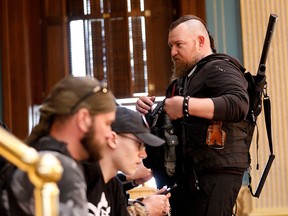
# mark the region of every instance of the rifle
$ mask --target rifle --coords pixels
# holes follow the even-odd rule
[[[272,36],[274,29],[278,16],[275,14],[270,14],[269,22],[267,27],[266,34],[264,42],[260,61],[258,69],[256,76],[249,77],[251,78],[255,85],[254,90],[248,90],[250,99],[251,119],[255,127],[256,123],[257,117],[262,110],[262,97],[264,93],[263,103],[264,105],[265,118],[267,135],[269,143],[270,155],[257,187],[255,194],[253,194],[252,188],[250,184],[251,180],[251,177],[249,173],[249,182],[248,187],[252,195],[253,196],[259,198],[261,192],[275,157],[273,153],[272,137],[271,132],[271,118],[270,109],[271,105],[269,96],[267,96],[267,91],[266,74],[265,76],[266,68],[266,62]],[[257,163],[257,169],[260,167]],[[253,130],[254,132],[254,127]],[[252,134],[253,136],[253,131]]]
[[[270,14],[269,22],[267,27],[265,39],[263,45],[262,52],[258,69],[256,76],[254,77],[255,83],[255,89],[254,96],[252,92],[248,92],[252,94],[254,98],[252,98],[252,109],[254,112],[255,117],[256,117],[260,114],[262,110],[262,106],[260,102],[262,101],[262,95],[263,91],[266,87],[266,74],[265,76],[266,68],[266,62],[270,45],[275,26],[278,16],[275,14]]]

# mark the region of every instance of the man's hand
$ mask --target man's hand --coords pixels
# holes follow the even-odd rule
[[[136,105],[136,110],[141,113],[143,114],[147,114],[149,110],[150,110],[153,105],[156,98],[155,96],[150,97],[146,96],[142,96],[137,100]]]
[[[171,119],[175,120],[183,117],[183,103],[184,97],[180,96],[173,96],[175,97],[167,98],[166,97],[165,103],[164,110],[168,115]]]
[[[170,194],[166,195],[150,195],[144,198],[142,202],[144,203],[147,208],[149,212],[149,216],[157,216],[166,215],[169,213],[170,209],[170,205],[169,200]]]
[[[152,170],[145,167],[143,163],[140,165],[139,166],[136,171],[133,175],[126,175],[126,176],[127,181],[132,181],[132,180],[138,185],[142,184],[146,182],[152,178],[153,177],[152,172]]]

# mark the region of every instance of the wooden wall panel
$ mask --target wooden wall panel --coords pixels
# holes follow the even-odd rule
[[[173,12],[172,1],[162,0],[155,1],[151,0],[147,1],[145,21],[146,21],[147,52],[148,68],[149,95],[155,95],[157,96],[164,95],[172,74],[172,63],[170,55],[170,49],[168,45],[168,33],[169,27],[173,20]]]
[[[29,25],[28,20],[29,14],[27,13],[29,6],[29,1],[5,0],[0,1],[1,27],[0,33],[1,33],[2,78],[3,90],[3,119],[14,134],[21,138],[27,137],[28,131],[28,108],[31,101],[30,87],[30,77],[29,72],[30,68],[29,59],[29,36],[30,32],[28,30]]]
[[[64,54],[66,45],[65,44],[66,39],[64,39],[63,34],[63,30],[62,25],[56,25],[52,24],[54,25],[49,25],[45,26],[45,38],[44,45],[45,49],[43,51],[44,57],[43,61],[44,65],[44,94],[47,95],[50,91],[54,84],[60,80],[63,77],[68,74],[68,67],[67,63],[68,59],[66,55]]]
[[[147,45],[148,65],[149,95],[156,95],[158,96],[163,95],[170,81],[170,78],[172,74],[172,63],[170,55],[170,49],[168,45],[168,33],[169,27],[172,22],[177,19],[183,15],[189,14],[193,14],[201,17],[204,21],[206,20],[205,13],[205,0],[183,0],[179,1],[157,0],[146,0],[146,23]]]
[[[126,0],[120,0],[116,1],[110,0],[110,3],[107,1],[103,15],[109,11],[110,17],[104,19],[106,32],[105,37],[105,44],[107,47],[107,57],[108,86],[111,86],[111,89],[114,93],[116,98],[127,98],[132,97],[134,91],[132,82],[131,81],[131,71],[129,55],[129,42],[128,40],[129,36],[128,23],[127,2]]]
[[[266,72],[268,85],[268,95],[270,96],[272,105],[272,130],[274,149],[276,157],[259,199],[255,198],[251,199],[251,210],[248,215],[265,215],[269,216],[284,215],[288,215],[288,185],[287,181],[288,171],[288,161],[287,157],[288,153],[288,135],[287,131],[288,125],[288,84],[288,44],[287,40],[288,30],[288,5],[286,0],[241,0],[242,31],[244,56],[244,63],[246,68],[256,73],[258,67],[261,54],[267,26],[270,13],[275,13],[279,16],[271,44],[266,64],[267,68]],[[264,121],[263,112],[258,120],[259,132],[260,136],[259,143],[260,167],[260,172],[255,172],[255,160],[256,158],[255,145],[252,144],[252,170],[255,189],[255,187],[265,166],[269,153]]]
[[[44,8],[43,9],[43,15],[45,16],[54,17],[58,17],[64,15],[66,10],[66,1],[60,0],[42,0]]]
[[[42,6],[42,24],[43,48],[42,52],[43,58],[43,65],[44,81],[43,79],[44,89],[43,95],[44,97],[48,94],[55,83],[65,76],[69,74],[70,67],[69,66],[68,41],[68,24],[66,12],[66,0],[44,0]]]
[[[58,80],[69,73],[68,46],[66,11],[66,0],[59,1],[57,0],[52,1],[30,0],[25,1],[11,0],[0,0],[0,33],[2,71],[3,119],[12,131],[13,134],[22,139],[23,139],[29,134],[29,111],[32,105],[42,103],[43,99]]]
[[[42,52],[43,50],[42,37],[41,19],[40,8],[41,5],[39,0],[30,0],[30,5],[27,9],[27,14],[29,14],[28,18],[29,20],[29,26],[27,31],[29,32],[29,56],[30,74],[31,86],[30,84],[31,98],[31,104],[41,104],[43,100],[44,93],[43,84],[44,77],[43,70],[43,57]]]
[[[3,118],[14,134],[20,138],[24,138],[28,135],[29,129],[28,111],[31,106],[41,104],[55,83],[64,76],[68,75],[70,70],[68,47],[68,24],[66,10],[67,0],[27,0],[23,1],[13,0],[0,0],[0,27],[2,74],[3,102]],[[145,15],[147,18],[148,30],[150,34],[147,38],[150,47],[152,51],[148,54],[153,60],[148,63],[148,67],[152,68],[148,78],[151,83],[150,94],[163,95],[167,86],[171,72],[171,64],[167,42],[168,28],[173,19],[189,12],[204,18],[204,15],[200,16],[199,13],[203,14],[205,0],[191,1],[183,0],[178,2],[162,0],[156,1],[145,1],[148,6]]]
[[[181,15],[192,14],[198,16],[206,22],[205,9],[205,0],[181,0],[179,3],[179,13],[181,17]]]

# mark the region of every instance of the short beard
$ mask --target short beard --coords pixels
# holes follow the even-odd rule
[[[171,81],[175,80],[176,79],[183,78],[189,74],[189,73],[198,62],[201,59],[199,55],[198,59],[197,56],[193,61],[187,62],[189,61],[184,61],[180,59],[179,58],[176,62],[172,57],[173,66],[172,71],[173,73],[171,77]]]
[[[172,68],[173,73],[171,78],[171,82],[172,81],[176,79],[183,78],[189,74],[189,73],[192,69],[194,65],[195,64],[191,64],[187,62],[182,62],[179,64],[177,64],[173,59],[173,70]]]
[[[102,157],[101,150],[103,145],[98,143],[97,142],[95,139],[95,130],[93,126],[91,126],[89,130],[83,137],[81,140],[81,142],[85,150],[88,152],[89,156],[89,161],[99,161]]]

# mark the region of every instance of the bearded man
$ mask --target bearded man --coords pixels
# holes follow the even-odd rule
[[[86,193],[86,184],[80,161],[88,160],[95,161],[100,159],[102,149],[111,133],[111,125],[115,118],[116,106],[114,97],[110,91],[96,79],[85,77],[74,77],[70,76],[62,79],[56,84],[49,95],[44,102],[40,110],[40,119],[39,124],[35,126],[26,141],[30,146],[35,147],[40,153],[48,152],[56,156],[59,160],[63,168],[63,173],[62,177],[58,183],[58,187],[60,192],[59,199],[60,205],[59,207],[61,216],[67,215],[71,216],[88,215],[88,211]],[[5,200],[7,211],[7,215],[14,216],[30,216],[35,215],[33,187],[26,173],[19,169],[15,169],[11,179],[10,187],[7,191],[6,197],[1,198]]]
[[[171,194],[170,202],[172,209],[172,215],[190,216],[195,215],[199,216],[208,215],[231,216],[236,199],[241,186],[244,172],[249,166],[249,148],[245,143],[248,128],[248,124],[245,120],[249,107],[249,98],[247,90],[247,83],[243,74],[245,70],[236,59],[224,54],[216,53],[213,40],[201,19],[192,15],[186,15],[172,23],[169,30],[168,43],[171,49],[171,56],[174,64],[173,73],[173,82],[169,85],[166,95],[163,115],[167,115],[172,121],[179,143],[176,147],[176,165],[175,172],[167,174],[164,165],[165,148],[162,148],[162,154],[152,149],[147,152],[148,156],[145,166],[152,168],[158,187],[166,184],[171,185],[176,182],[178,186]],[[136,109],[146,115],[153,105],[155,98],[142,96],[137,102]]]

